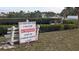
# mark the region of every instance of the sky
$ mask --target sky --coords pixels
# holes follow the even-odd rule
[[[56,12],[54,13],[59,13],[65,8],[63,7],[0,7],[0,12],[9,12],[13,11],[18,12],[21,10],[25,11],[26,12],[30,11],[31,12],[36,11],[34,10],[38,10],[42,12],[49,11]]]

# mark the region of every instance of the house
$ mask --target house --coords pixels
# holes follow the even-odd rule
[[[78,18],[78,16],[67,16],[67,18],[65,19],[72,20],[77,20]]]
[[[42,18],[47,18],[46,14],[42,13]]]
[[[59,18],[61,20],[54,20],[50,21],[50,24],[53,25],[58,24],[62,24],[63,22],[63,21],[62,17],[58,15],[50,16],[47,17],[45,13],[42,13],[42,18],[50,18],[48,19],[52,18],[50,19],[56,18],[54,19]]]

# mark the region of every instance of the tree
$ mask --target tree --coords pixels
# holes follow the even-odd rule
[[[79,7],[75,7],[77,15],[78,15],[78,20],[77,25],[79,29]]]
[[[10,12],[7,14],[7,18],[25,18],[26,14],[25,16],[26,13],[25,12],[21,10],[20,12]]]
[[[39,10],[32,12],[28,13],[28,14],[30,18],[41,18],[42,16],[41,17],[41,12]]]
[[[64,19],[68,16],[68,12],[67,9],[63,9],[61,13],[59,14],[64,17]]]
[[[64,8],[60,14],[62,16],[65,18],[69,15],[76,15],[76,9],[73,7],[65,7],[65,10]]]
[[[60,14],[62,16],[67,17],[69,15],[78,15],[78,21],[77,24],[79,29],[79,7],[66,7],[65,10],[64,8]]]
[[[43,15],[44,13],[46,17],[52,17],[56,15],[56,13],[52,12],[42,12]]]
[[[10,12],[6,14],[7,16],[7,18],[42,18],[42,14],[44,13],[46,16],[47,17],[51,17],[57,14],[53,12],[40,12],[39,10],[33,12],[29,12],[29,10],[27,13],[21,10],[22,11],[16,12]]]
[[[8,18],[14,18],[16,16],[15,12],[9,12],[7,15]]]

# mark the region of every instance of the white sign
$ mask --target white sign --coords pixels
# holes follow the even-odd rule
[[[36,22],[19,22],[19,35],[20,43],[23,43],[32,41],[36,40]]]

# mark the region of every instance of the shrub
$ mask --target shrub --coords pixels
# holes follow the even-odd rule
[[[77,24],[77,20],[63,20],[63,24]]]
[[[55,25],[45,24],[40,24],[40,32],[47,32],[60,30],[73,29],[78,27],[74,24],[59,24]],[[8,34],[7,33],[7,28],[14,26],[12,25],[0,25],[0,35]],[[15,26],[16,26],[16,25],[15,24]]]
[[[3,35],[7,33],[7,28],[1,27],[0,28],[0,35]]]
[[[7,28],[11,27],[12,26],[14,25],[0,25],[0,35],[1,35],[7,34]]]
[[[38,25],[39,24],[48,24],[52,21],[56,20],[61,21],[61,18],[32,18],[28,20],[32,21],[36,21]]]
[[[59,30],[63,30],[64,29],[64,25],[61,24],[57,25],[51,25],[47,24],[44,24],[40,25],[40,32],[46,32]]]
[[[77,28],[77,25],[73,24],[65,24],[64,27],[64,29],[72,29]]]
[[[0,18],[0,24],[18,24],[18,22],[23,22],[27,20],[24,18]],[[30,21],[36,21],[37,24],[49,24],[51,21],[56,20],[61,21],[61,18],[29,18]]]

